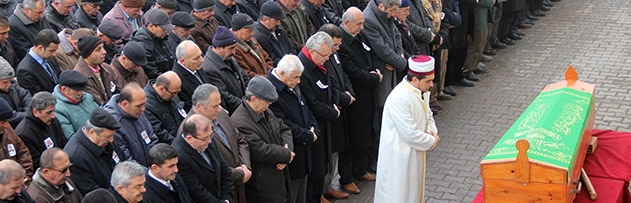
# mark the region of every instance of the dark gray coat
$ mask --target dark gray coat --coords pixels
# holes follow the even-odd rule
[[[245,96],[245,91],[250,79],[246,72],[241,69],[234,57],[231,57],[227,60],[225,60],[214,52],[210,47],[205,56],[202,65],[203,72],[205,72],[210,80],[210,83],[218,87],[222,101],[222,107],[232,114],[241,103],[242,101],[242,97]],[[227,65],[226,62],[231,64],[231,66]]]

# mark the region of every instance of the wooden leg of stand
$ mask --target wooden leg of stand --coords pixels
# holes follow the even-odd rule
[[[581,174],[581,176],[589,194],[591,200],[595,200],[597,196],[597,194],[589,178],[584,170],[585,169],[582,169]]]

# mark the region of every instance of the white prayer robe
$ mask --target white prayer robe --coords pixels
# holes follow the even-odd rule
[[[380,142],[374,203],[418,203],[423,201],[425,180],[425,151],[430,150],[436,141],[428,132],[438,132],[429,105],[430,92],[422,93],[405,79],[394,88],[388,97],[384,106]]]

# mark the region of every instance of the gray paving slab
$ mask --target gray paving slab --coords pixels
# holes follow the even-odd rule
[[[596,119],[595,128],[631,132],[631,0],[564,0],[555,4],[546,17],[542,17],[532,28],[523,30],[527,35],[515,45],[503,50],[499,50],[493,61],[487,63],[491,73],[481,75],[482,81],[477,83],[475,87],[456,87],[458,94],[453,100],[441,102],[445,108],[436,118],[442,141],[435,150],[428,153],[425,203],[453,203],[471,202],[482,186],[482,181],[479,175],[479,162],[525,109],[545,85],[564,79],[564,73],[569,65],[573,65],[579,74],[579,79],[596,85]],[[358,195],[352,195],[348,199],[334,201],[338,203],[364,203],[373,202],[374,182],[359,181],[358,185],[363,192]]]

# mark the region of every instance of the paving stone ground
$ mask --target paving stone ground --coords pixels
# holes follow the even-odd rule
[[[579,74],[579,79],[596,85],[596,119],[595,128],[622,131],[631,131],[631,7],[630,0],[564,0],[555,4],[551,11],[531,28],[523,30],[527,35],[515,45],[499,51],[492,62],[486,63],[491,72],[481,75],[482,81],[477,83],[475,87],[456,87],[458,94],[452,101],[441,101],[445,109],[435,116],[442,140],[436,149],[428,153],[425,203],[470,203],[483,185],[479,173],[479,164],[481,160],[525,109],[546,84],[563,80],[565,71],[569,65],[573,65]],[[359,181],[358,185],[362,191],[360,195],[352,195],[348,199],[334,201],[338,203],[366,203],[373,202],[374,182]]]

